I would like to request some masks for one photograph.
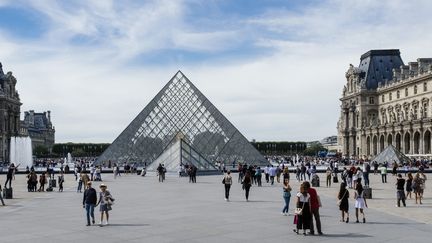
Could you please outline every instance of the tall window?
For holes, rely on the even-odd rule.
[[[424,82],[423,87],[423,91],[426,92],[427,90],[427,82]]]
[[[400,91],[398,89],[397,94],[397,99],[401,98],[400,97]]]
[[[374,99],[374,97],[369,97],[369,104],[375,104]]]
[[[417,85],[414,85],[414,95],[418,94],[417,93]]]
[[[390,91],[389,95],[389,99],[391,102],[392,98],[392,93]]]
[[[409,96],[408,95],[408,88],[405,88],[405,97]]]
[[[382,102],[385,102],[385,97],[386,96],[382,95]]]

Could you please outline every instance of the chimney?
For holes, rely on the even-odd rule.
[[[48,117],[48,122],[51,123],[51,114],[50,116],[51,111],[48,110],[47,112],[48,114],[47,119]]]

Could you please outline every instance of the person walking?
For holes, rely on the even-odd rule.
[[[405,187],[405,179],[403,179],[401,174],[400,173],[397,175],[397,179],[395,185],[396,185],[397,195],[397,207],[400,207],[400,202],[402,201],[404,207],[406,207],[405,198],[404,185]]]
[[[268,164],[264,169],[265,177],[266,182],[269,183],[269,171],[270,169]]]
[[[46,189],[44,189],[45,185],[47,182],[46,176],[44,171],[39,177],[39,180],[40,186],[38,190],[39,192],[43,191],[42,192]]]
[[[230,175],[231,173],[229,169],[223,179],[223,182],[225,190],[225,201],[229,201],[229,194],[232,183],[232,176]]]
[[[408,175],[408,179],[406,181],[406,198],[412,199],[411,198],[413,197],[411,196],[413,189],[412,187],[413,183],[413,177],[411,172],[408,172],[407,177]]]
[[[99,199],[96,205],[97,207],[100,203],[100,210],[101,214],[100,223],[99,225],[101,226],[105,225],[109,225],[109,211],[113,210],[112,209],[112,207],[111,207],[114,200],[114,199],[111,194],[107,189],[107,187],[104,183],[100,184],[100,188]],[[106,223],[104,224],[103,225],[104,215],[106,215]]]
[[[304,181],[305,187],[305,188],[310,196],[310,200],[311,218],[310,234],[314,236],[315,231],[314,230],[314,224],[313,222],[315,217],[316,226],[318,234],[321,235],[323,234],[321,228],[321,223],[320,218],[319,209],[321,206],[320,198],[319,197],[316,190],[310,186],[312,185],[307,181],[305,183]]]
[[[269,170],[269,173],[271,185],[274,185],[274,181],[276,174],[276,169],[272,164]]]
[[[331,187],[331,178],[332,180],[331,174],[332,176],[332,171],[330,167],[327,167],[326,174],[326,187]]]
[[[300,189],[296,196],[297,196],[296,207],[296,213],[297,220],[296,229],[292,230],[297,234],[299,234],[299,230],[303,228],[303,235],[306,235],[306,229],[310,229],[311,223],[311,215],[310,200],[310,196],[307,192],[307,190],[304,183],[300,184]]]
[[[248,170],[245,174],[244,178],[242,182],[242,187],[244,191],[245,189],[245,195],[246,201],[250,201],[248,200],[249,196],[249,192],[252,185],[252,181],[251,176],[249,171]]]
[[[82,187],[83,183],[81,173],[78,173],[77,180],[78,183],[77,188],[77,193],[83,192],[82,191]]]
[[[11,188],[11,184],[14,177],[15,172],[16,168],[14,164],[15,163],[11,163],[8,168],[6,179],[4,186],[5,190],[7,187],[8,182],[9,184],[9,188]]]
[[[283,188],[283,197],[285,204],[285,205],[282,211],[282,215],[286,216],[289,215],[289,206],[291,195],[291,191],[292,189],[290,185],[289,184],[289,179],[287,178],[284,179]]]
[[[423,179],[420,175],[420,172],[417,172],[414,178],[412,187],[415,194],[416,205],[417,203],[422,204],[422,199],[424,191],[425,186],[424,185],[425,181]]]
[[[260,167],[257,167],[255,174],[255,176],[257,183],[258,187],[261,187],[262,185],[262,172]]]
[[[92,183],[90,181],[88,182],[87,183],[87,188],[84,192],[83,197],[83,208],[85,208],[86,212],[87,222],[87,226],[90,226],[90,216],[92,220],[92,224],[95,224],[94,209],[96,205],[97,201],[97,194],[96,190],[92,187]]]
[[[340,185],[340,189],[337,197],[338,201],[339,209],[341,212],[341,220],[339,221],[349,223],[349,192],[347,188],[346,189],[347,185],[344,181]],[[346,221],[345,218],[345,214],[346,216]]]
[[[363,187],[361,183],[357,183],[355,189],[354,195],[355,203],[356,221],[356,223],[359,223],[359,210],[363,217],[363,223],[366,223],[364,209],[367,208],[367,203],[365,198],[364,197],[364,192]]]
[[[365,162],[363,166],[363,175],[364,183],[365,187],[369,188],[369,175],[371,171],[371,168],[369,162]]]
[[[64,175],[63,171],[61,171],[59,176],[58,177],[59,188],[59,192],[63,192]]]
[[[380,172],[381,170],[382,183],[387,183],[387,168],[384,164],[382,167],[381,165]]]

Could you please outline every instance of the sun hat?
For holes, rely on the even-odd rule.
[[[106,187],[104,188],[108,187],[106,185],[102,183],[102,185],[101,183],[99,187]]]

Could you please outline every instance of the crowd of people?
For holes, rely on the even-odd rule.
[[[295,164],[290,168],[290,164],[282,163],[278,165],[268,165],[262,168],[256,165],[238,164],[238,182],[244,192],[245,201],[249,201],[251,187],[255,185],[261,188],[264,182],[269,186],[281,186],[283,207],[280,213],[284,216],[290,216],[290,202],[293,194],[295,199],[294,218],[295,227],[293,231],[297,234],[323,234],[319,210],[322,205],[319,194],[314,187],[319,187],[314,178],[318,177],[317,164],[312,161],[304,160]],[[366,223],[365,209],[368,207],[367,202],[370,181],[368,177],[372,174],[380,175],[382,183],[387,183],[387,173],[391,173],[394,177],[396,192],[396,207],[406,206],[406,199],[415,198],[415,204],[422,204],[422,200],[427,178],[422,166],[414,173],[410,170],[402,169],[393,163],[390,166],[386,163],[378,165],[374,162],[364,162],[360,164],[353,163],[347,166],[337,161],[329,161],[325,170],[326,187],[331,187],[335,183],[339,183],[339,175],[341,180],[339,190],[335,199],[341,216],[340,222],[350,223],[350,204],[355,208],[355,223]],[[86,210],[87,225],[95,224],[94,208],[100,204],[101,219],[100,225],[108,224],[110,210],[114,200],[104,184],[100,186],[99,200],[95,199],[97,194],[92,186],[92,181],[102,181],[102,168],[80,160],[74,167],[74,173],[77,184],[77,192],[84,192],[83,199],[83,206]],[[29,192],[40,191],[45,191],[45,185],[49,184],[48,188],[52,188],[52,181],[55,177],[55,172],[49,162],[45,171],[38,176],[33,168],[27,168],[27,183]],[[222,179],[224,187],[224,199],[230,202],[230,191],[234,181],[231,171],[224,168],[226,173]],[[197,167],[191,164],[184,167],[191,183],[196,183]],[[8,169],[4,188],[10,188],[16,169],[12,163]],[[167,170],[162,163],[156,168],[159,182],[164,182]],[[63,166],[57,177],[60,192],[63,190],[64,177]],[[122,173],[133,173],[137,171],[136,166],[124,164]],[[294,173],[296,181],[301,184],[297,190],[290,185],[290,173]],[[114,178],[121,176],[119,165],[112,163]],[[2,204],[4,204],[2,196],[0,197]]]

